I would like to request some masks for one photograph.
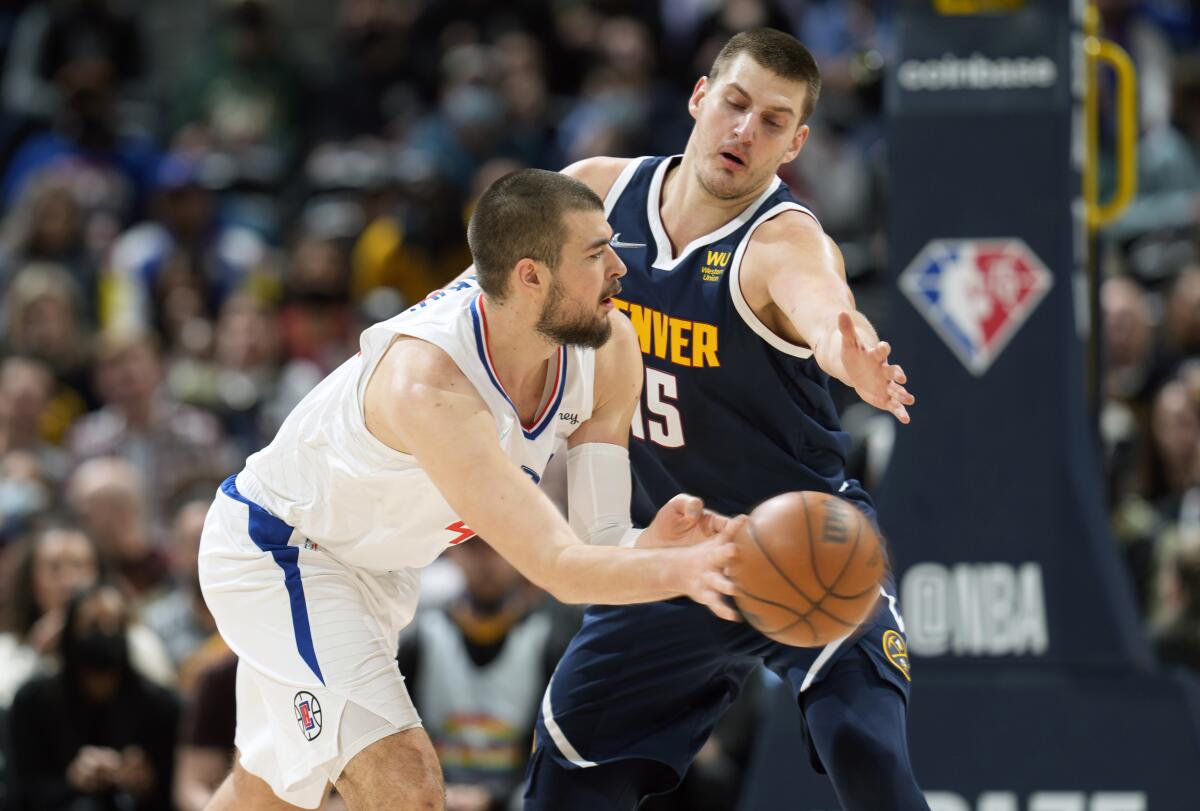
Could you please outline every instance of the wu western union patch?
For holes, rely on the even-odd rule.
[[[887,630],[883,636],[882,647],[887,659],[905,676],[906,680],[911,681],[911,668],[905,638],[895,630]]]
[[[706,251],[705,262],[701,269],[701,274],[703,281],[719,281],[725,270],[732,254],[732,251],[714,250],[711,249]]]

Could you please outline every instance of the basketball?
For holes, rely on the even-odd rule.
[[[869,616],[879,596],[886,565],[881,542],[870,520],[852,504],[838,497],[816,492],[803,491],[780,494],[755,508],[736,540],[740,552],[728,574],[738,589],[734,601],[744,617],[763,634],[779,642],[800,647],[821,647],[850,633]]]

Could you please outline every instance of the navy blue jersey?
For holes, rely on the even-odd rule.
[[[778,178],[733,221],[688,245],[676,257],[660,220],[659,205],[665,173],[679,158],[651,157],[633,161],[618,177],[604,204],[618,253],[628,268],[618,306],[631,318],[638,335],[647,372],[640,407],[634,418],[630,452],[634,481],[632,513],[636,525],[647,525],[659,507],[680,491],[701,496],[710,508],[728,514],[747,512],[764,499],[785,491],[808,490],[843,494],[873,513],[866,494],[854,483],[846,486],[844,469],[849,440],[841,425],[827,385],[828,378],[809,351],[778,336],[758,319],[742,296],[738,280],[741,260],[757,226],[789,209],[811,215]]]

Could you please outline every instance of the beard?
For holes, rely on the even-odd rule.
[[[564,312],[563,302],[565,295],[557,278],[551,284],[549,293],[538,319],[536,328],[539,333],[555,344],[580,346],[586,348],[597,349],[605,344],[611,335],[612,327],[606,314],[593,311],[580,313]],[[620,289],[618,284],[615,291],[608,293],[604,298],[615,295]]]

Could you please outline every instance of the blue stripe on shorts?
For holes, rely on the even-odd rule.
[[[284,574],[284,583],[289,596],[296,644],[300,655],[324,686],[324,681],[315,653],[298,562],[299,549],[288,544],[293,528],[241,494],[236,487],[236,474],[227,478],[221,485],[221,490],[231,498],[247,505],[249,509],[248,533],[252,541],[265,552],[269,552]]]

